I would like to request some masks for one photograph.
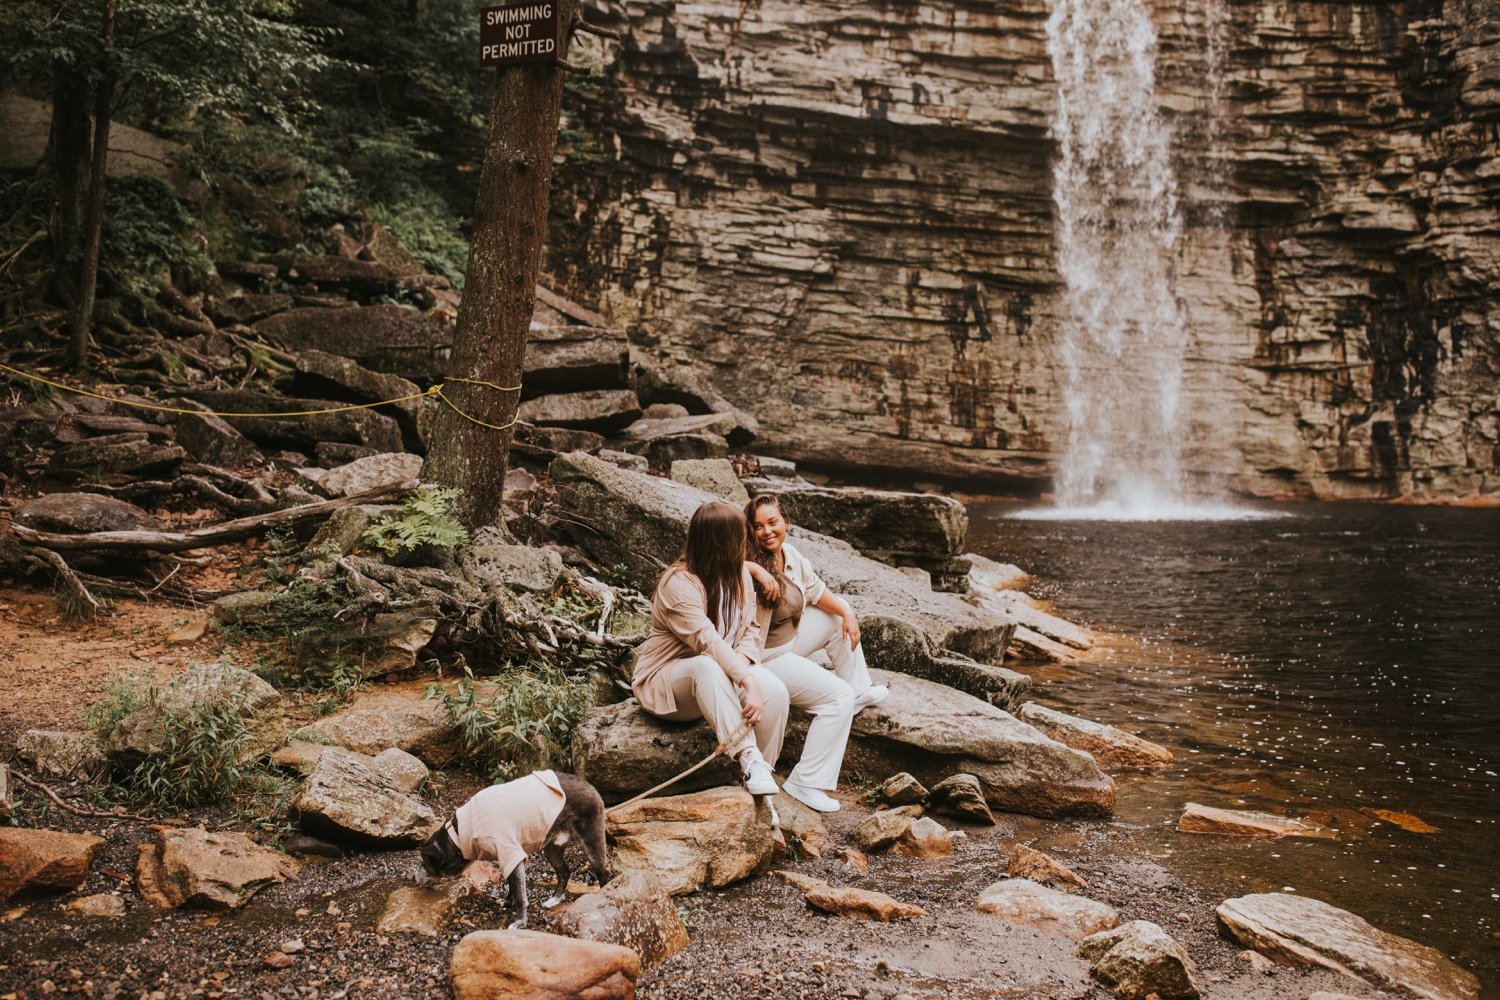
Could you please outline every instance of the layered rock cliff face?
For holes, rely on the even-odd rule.
[[[706,370],[728,398],[760,416],[764,445],[801,460],[900,468],[1046,486],[1067,434],[1055,349],[1063,317],[1052,196],[1054,86],[1047,49],[1045,0],[832,3],[827,0],[659,0],[596,9],[626,36],[600,53],[608,75],[572,122],[594,151],[562,170],[555,196],[551,270],[572,291],[633,328],[639,350]],[[1158,101],[1171,118],[1187,226],[1176,265],[1176,288],[1189,324],[1184,381],[1189,470],[1258,496],[1500,496],[1500,293],[1500,10],[1492,0],[1230,4],[1216,29],[1200,4],[1156,0]]]

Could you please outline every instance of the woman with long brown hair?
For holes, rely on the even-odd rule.
[[[803,659],[820,650],[826,652],[834,667],[834,674],[853,690],[855,713],[886,698],[888,691],[884,685],[873,685],[861,646],[858,620],[848,603],[828,589],[808,560],[787,539],[790,525],[775,496],[763,494],[753,498],[745,507],[753,576],[771,609],[762,659],[771,669],[779,658],[791,654]]]

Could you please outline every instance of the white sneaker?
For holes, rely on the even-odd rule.
[[[738,759],[742,770],[741,779],[750,795],[775,795],[778,790],[774,775],[757,748],[752,747],[741,754]]]
[[[808,807],[818,812],[827,813],[837,812],[840,807],[839,802],[820,790],[805,786],[789,779],[781,786],[784,792]]]
[[[881,702],[889,695],[889,688],[884,685],[872,685],[855,696],[854,709],[856,714],[864,708]]]

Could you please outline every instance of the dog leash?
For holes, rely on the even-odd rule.
[[[727,752],[728,747],[736,743],[751,731],[750,725],[743,721],[726,739],[718,744],[713,752],[691,767],[675,776],[632,798],[607,809],[606,815],[613,813],[648,797],[674,784],[699,770]]]

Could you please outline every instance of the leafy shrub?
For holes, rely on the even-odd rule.
[[[447,552],[469,542],[468,532],[453,516],[453,510],[460,493],[457,488],[417,489],[405,502],[402,514],[371,526],[362,537],[362,542],[390,557],[411,561],[426,561],[438,552]]]
[[[143,673],[123,673],[111,675],[107,680],[107,689],[103,698],[85,712],[85,724],[102,737],[125,718],[146,704],[154,702],[157,696],[157,689],[154,679]]]
[[[445,205],[441,198],[430,192],[413,192],[404,199],[390,204],[376,204],[365,213],[370,219],[385,226],[394,234],[400,245],[430,271],[445,277],[461,290],[467,265],[469,243],[464,233],[464,220]]]
[[[562,670],[549,666],[508,669],[483,685],[490,690],[482,691],[467,666],[454,691],[435,684],[428,687],[424,696],[440,701],[450,722],[459,728],[467,754],[491,780],[507,780],[519,773],[542,767],[571,768],[570,742],[574,728],[591,699],[588,683],[568,677]]]
[[[240,749],[250,734],[245,722],[230,709],[200,705],[184,711],[163,713],[160,750],[129,759],[115,781],[127,800],[147,809],[173,812],[215,802],[233,793],[250,771],[239,760]]]
[[[196,230],[194,218],[165,182],[148,176],[134,175],[112,180],[106,190],[107,203],[100,256],[101,274],[113,286],[143,299],[153,297],[165,276],[170,274],[177,285],[189,288],[198,286],[211,267],[201,236]]]

